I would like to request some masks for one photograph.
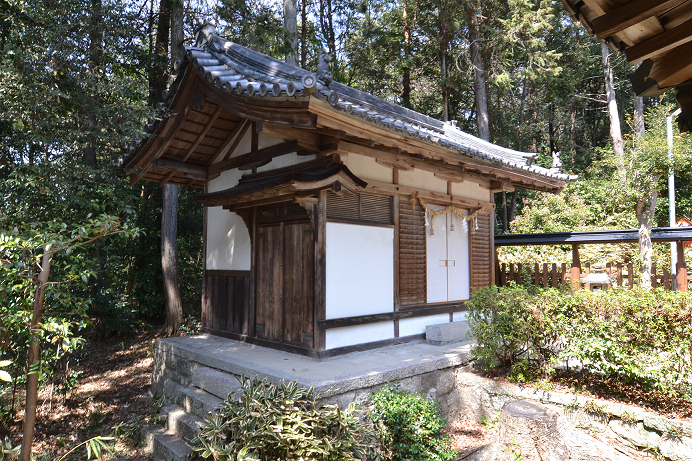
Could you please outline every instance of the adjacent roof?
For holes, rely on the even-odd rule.
[[[639,96],[658,96],[670,88],[676,87],[678,100],[683,110],[678,120],[681,130],[689,132],[692,122],[692,0],[561,0],[574,19],[581,22],[590,33],[605,41],[612,49],[624,52],[630,64],[642,62],[632,78],[633,87]]]
[[[616,230],[582,231],[533,234],[522,234],[496,235],[494,241],[496,247],[507,246],[547,245],[576,244],[633,243],[638,242],[638,229],[622,229]],[[651,240],[657,242],[692,241],[692,227],[688,226],[676,227],[653,228],[651,234]]]

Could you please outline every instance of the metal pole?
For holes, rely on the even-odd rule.
[[[675,187],[673,163],[673,118],[677,116],[681,113],[681,109],[679,107],[676,111],[668,115],[666,119],[668,154],[669,161],[671,166],[669,167],[668,186],[669,210],[669,226],[671,227],[675,226],[676,220],[675,195]],[[677,249],[675,241],[670,243],[671,265],[671,273],[674,277],[677,273],[676,265],[677,261]],[[673,288],[677,289],[676,281],[673,278]]]

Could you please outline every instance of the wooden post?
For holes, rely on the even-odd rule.
[[[628,285],[629,285],[628,289],[633,289],[634,283],[633,265],[632,263],[628,263]]]
[[[585,276],[588,276],[590,273],[590,263],[586,263],[585,266]],[[584,287],[586,290],[591,290],[591,286],[590,283],[586,283],[585,282]]]
[[[684,251],[684,245],[682,241],[677,241],[677,274],[677,290],[681,292],[686,292],[688,288],[687,277],[687,272]]]
[[[515,267],[514,263],[510,263],[509,266],[509,281],[516,282],[515,277]]]
[[[617,266],[617,272],[616,279],[619,287],[622,287],[623,285],[622,268],[622,264],[618,262],[616,268]]]
[[[516,277],[515,275],[516,280],[515,280],[517,284],[523,284],[523,278],[522,274],[523,270],[523,266],[522,263],[518,263],[517,266]]]
[[[553,288],[557,288],[558,284],[557,264],[553,263],[552,265],[551,282]]]
[[[536,286],[540,286],[540,272],[539,263],[535,263],[534,270],[534,285]]]
[[[543,263],[542,286],[543,288],[547,288],[548,286],[548,263]]]
[[[658,277],[656,264],[652,264],[651,279],[651,286],[653,289],[657,288],[658,284]]]
[[[607,262],[605,271],[608,276],[611,277],[612,267],[611,263],[608,263]],[[612,288],[612,284],[610,283],[608,283],[606,289],[610,289]]]
[[[561,268],[560,276],[560,280],[561,284],[564,284],[566,280],[567,276],[566,263],[562,263]]]
[[[570,274],[571,282],[573,290],[578,290],[581,286],[580,282],[581,270],[581,266],[579,254],[579,244],[572,244],[572,264]]]
[[[672,289],[671,285],[671,281],[672,277],[666,267],[663,268],[663,273],[662,280],[664,288],[667,291]]]

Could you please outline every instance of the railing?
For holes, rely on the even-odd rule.
[[[529,285],[535,285],[541,287],[557,287],[564,283],[571,283],[571,270],[564,262],[559,266],[555,263],[536,263],[532,266],[528,264],[501,263],[496,270],[496,285],[503,286],[512,281],[518,284]],[[608,263],[605,267],[605,272],[614,280],[616,284],[630,289],[639,284],[639,276],[634,272],[632,263],[623,266],[619,263],[615,265]],[[677,277],[664,267],[661,274],[657,272],[655,263],[652,268],[652,287],[658,287],[668,290],[673,290],[673,282]],[[579,265],[580,278],[590,274],[591,270],[590,264]],[[589,284],[583,284],[583,288],[590,289]],[[687,280],[692,280],[688,275]]]

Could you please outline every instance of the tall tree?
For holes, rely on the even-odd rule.
[[[486,85],[485,67],[483,62],[480,43],[481,37],[479,18],[480,12],[477,10],[480,5],[474,5],[468,10],[469,22],[468,35],[469,33],[469,46],[470,58],[473,68],[474,94],[476,113],[478,135],[481,139],[490,140],[488,107]]]
[[[610,136],[612,141],[614,154],[619,157],[622,157],[624,150],[624,144],[620,120],[615,87],[613,66],[611,58],[611,52],[607,45],[601,43],[601,49],[605,86],[607,108],[610,124]],[[621,165],[618,170],[622,172],[623,168]]]
[[[296,0],[284,0],[284,24],[287,34],[290,50],[286,55],[285,61],[289,64],[296,66],[298,65],[298,51],[297,8],[297,4]]]

